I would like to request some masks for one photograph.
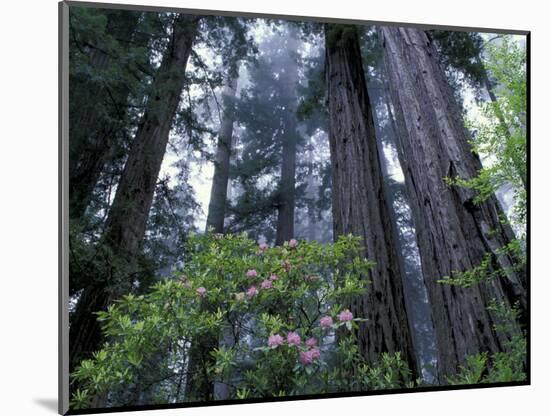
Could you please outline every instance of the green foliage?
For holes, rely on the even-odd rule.
[[[443,30],[432,30],[428,32],[432,38],[436,40],[439,51],[439,56],[447,72],[453,71],[458,71],[463,74],[467,81],[473,86],[479,88],[483,80],[485,69],[480,59],[483,46],[483,40],[479,33]]]
[[[179,15],[172,13],[144,12],[71,6],[69,43],[70,71],[70,173],[71,222],[70,229],[70,294],[74,299],[85,286],[105,284],[114,293],[126,293],[130,284],[139,292],[159,276],[165,276],[173,265],[183,260],[185,238],[195,227],[195,219],[200,208],[190,185],[189,166],[195,155],[205,156],[205,139],[214,135],[209,105],[215,88],[224,82],[223,76],[230,68],[234,70],[237,62],[254,54],[255,47],[248,31],[248,24],[244,19],[221,17],[203,17],[195,44],[205,57],[210,53],[220,58],[221,64],[206,65],[197,53],[192,54],[186,75],[185,93],[174,119],[170,145],[180,159],[171,166],[171,173],[158,178],[141,252],[128,261],[102,240],[110,207],[128,155],[130,144],[145,109],[153,93],[151,87]],[[161,88],[172,89],[174,85],[167,83]],[[83,210],[76,216],[76,207]]]
[[[481,382],[483,374],[486,369],[487,361],[487,353],[484,352],[479,354],[468,356],[464,365],[460,367],[458,374],[447,379],[448,383],[452,385],[469,384],[477,384]]]
[[[84,360],[72,375],[71,381],[80,387],[73,395],[72,408],[84,408],[95,396],[108,397],[109,406],[146,394],[155,402],[205,399],[186,395],[182,381],[204,376],[209,383],[225,383],[231,386],[232,397],[241,398],[401,387],[409,378],[408,365],[397,355],[383,355],[379,363],[366,363],[359,353],[355,337],[361,317],[338,318],[354,298],[365,293],[367,282],[364,277],[373,263],[362,258],[360,238],[343,235],[335,244],[323,245],[313,242],[287,242],[281,247],[260,247],[244,235],[208,235],[191,237],[187,243],[189,257],[182,272],[156,285],[145,295],[128,295],[117,301],[105,311],[97,314],[107,341],[91,359]],[[189,373],[188,352],[194,340],[209,334],[214,335],[221,341],[210,349],[211,364],[197,373]],[[279,333],[283,338],[290,333],[296,333],[301,339],[298,346],[283,341],[280,345],[268,345],[269,337]],[[306,363],[301,356],[316,348],[319,354]],[[320,318],[329,316],[333,319],[330,325],[320,326]],[[316,346],[306,346],[304,341],[311,338],[316,339]],[[222,336],[230,330],[231,342]]]
[[[323,64],[320,56],[303,61],[306,68],[307,86],[298,85],[298,91],[300,95],[300,102],[297,109],[297,116],[299,121],[305,123],[309,134],[313,133],[315,129],[326,124],[327,110],[324,102],[325,98],[325,76]]]
[[[526,124],[527,109],[526,90],[526,51],[508,36],[503,36],[501,43],[487,45],[487,68],[496,82],[497,101],[482,104],[482,117],[477,117],[468,121],[467,127],[474,132],[474,138],[471,142],[472,150],[478,154],[491,156],[488,165],[482,168],[477,176],[472,178],[452,178],[449,183],[469,188],[478,192],[474,202],[479,203],[485,200],[503,185],[509,184],[513,187],[515,195],[515,210],[514,221],[523,229],[525,228],[526,214],[527,149]]]
[[[525,367],[527,351],[525,336],[517,325],[519,310],[517,305],[510,307],[506,303],[493,300],[487,308],[496,318],[495,331],[501,334],[511,334],[505,344],[505,351],[492,354],[484,352],[466,357],[466,363],[461,367],[456,375],[447,378],[448,383],[453,385],[491,383],[521,381],[526,379]]]
[[[453,271],[450,276],[446,276],[436,282],[440,283],[467,288],[471,286],[489,281],[501,277],[505,279],[508,273],[522,271],[525,267],[526,261],[526,257],[523,251],[521,240],[515,239],[506,245],[498,249],[493,253],[486,253],[478,266],[462,271]],[[514,263],[507,267],[502,267],[498,262],[500,257],[515,259]]]
[[[231,170],[231,177],[237,181],[242,191],[229,208],[229,222],[225,230],[236,233],[245,230],[255,237],[262,235],[269,241],[274,241],[277,217],[277,209],[281,194],[294,191],[285,188],[279,179],[285,143],[294,142],[300,152],[304,139],[296,127],[299,78],[298,68],[301,63],[296,49],[300,46],[295,26],[283,25],[280,33],[275,29],[266,30],[266,35],[259,47],[261,52],[257,60],[247,66],[250,82],[240,93],[240,97],[235,104],[235,120],[239,125],[239,145],[243,147],[238,153]],[[298,173],[296,176],[297,188],[300,186]],[[297,191],[295,195],[299,198],[301,192]],[[271,176],[272,180],[265,180]]]
[[[359,391],[389,389],[408,386],[411,381],[411,373],[407,364],[402,358],[400,353],[393,354],[383,353],[378,361],[374,363],[368,363],[360,356],[357,346],[353,337],[348,337],[340,341],[339,345],[340,349],[339,354],[340,365],[337,365],[330,373],[329,381],[326,387],[330,391]]]
[[[326,46],[332,48],[344,45],[357,39],[358,33],[357,27],[355,25],[343,24],[327,24],[325,28]]]
[[[467,357],[465,364],[461,366],[457,374],[446,378],[449,384],[471,384],[519,381],[525,380],[526,344],[525,335],[519,326],[520,318],[520,310],[518,304],[510,306],[503,301],[499,302],[493,299],[486,309],[490,312],[494,320],[494,331],[507,339],[503,343],[504,351],[492,354],[484,352]],[[489,282],[494,279],[505,278],[507,273],[514,272],[524,269],[526,258],[519,240],[514,240],[507,245],[497,250],[495,254],[487,253],[479,265],[469,270],[452,272],[453,274],[437,281],[440,283],[467,288],[472,286]],[[509,267],[502,267],[495,264],[499,256],[507,256],[518,260]]]

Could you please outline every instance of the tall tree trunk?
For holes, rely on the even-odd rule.
[[[122,82],[112,82],[107,84],[95,81],[82,75],[70,75],[70,100],[71,104],[70,115],[70,156],[69,179],[69,214],[72,221],[78,223],[90,203],[93,191],[105,164],[112,155],[117,143],[116,137],[125,126],[127,102],[130,91],[126,83]],[[116,39],[131,40],[138,24],[140,13],[134,12],[112,10],[106,12],[107,18],[106,35]],[[103,72],[108,71],[113,62],[113,57],[103,50],[103,45],[93,45],[89,55],[90,64],[95,70]],[[109,109],[107,115],[98,110],[98,103]]]
[[[229,77],[227,84],[223,91],[223,112],[219,134],[217,146],[214,170],[206,227],[207,232],[211,227],[215,233],[223,233],[224,227],[225,211],[227,200],[229,178],[230,162],[232,147],[232,141],[234,118],[233,102],[236,94],[238,73],[235,69]]]
[[[153,84],[147,107],[136,134],[110,210],[100,248],[105,266],[101,271],[106,274],[98,277],[83,290],[72,319],[70,330],[70,367],[72,371],[83,358],[88,357],[100,344],[102,339],[100,327],[93,312],[105,310],[112,300],[131,290],[137,270],[136,259],[139,254],[158,176],[167,144],[170,129],[179,104],[181,92],[185,81],[185,70],[195,36],[199,17],[180,15],[175,19],[172,36]]]
[[[295,183],[297,140],[298,133],[297,127],[296,104],[286,109],[287,113],[284,122],[282,138],[282,151],[281,178],[278,191],[277,206],[278,215],[277,219],[276,238],[276,245],[280,245],[294,237],[295,195]],[[285,69],[284,78],[281,82],[282,94],[290,98],[289,102],[297,103],[296,88],[298,80],[298,69],[296,59],[291,59],[291,64]],[[288,33],[289,38],[287,46],[288,50],[292,53],[297,50],[298,44],[294,30],[289,30]]]
[[[280,245],[294,237],[295,192],[296,153],[297,146],[296,141],[296,123],[291,116],[286,126],[283,141],[281,173],[281,180],[278,192],[279,192],[277,203],[278,216],[277,221],[276,245]]]
[[[206,225],[207,233],[211,228],[214,233],[224,233],[225,210],[228,198],[228,190],[230,163],[233,143],[234,105],[238,79],[238,68],[231,68],[227,83],[223,90],[223,112],[218,139],[212,185]],[[213,334],[205,335],[194,340],[190,349],[189,364],[190,374],[196,374],[200,377],[195,377],[189,381],[186,387],[186,395],[202,400],[221,399],[227,399],[230,395],[230,389],[226,383],[218,382],[212,383],[205,371],[209,366],[215,363],[214,358],[209,353],[220,345],[231,346],[231,327],[225,327],[220,338]]]
[[[437,362],[437,356],[433,325],[432,313],[420,265],[418,261],[418,251],[414,235],[414,225],[410,216],[410,206],[406,193],[405,184],[394,180],[390,172],[390,167],[384,154],[384,144],[395,149],[395,124],[387,95],[382,88],[370,88],[370,96],[377,143],[380,154],[381,169],[383,174],[384,180],[385,199],[389,209],[392,235],[397,247],[400,268],[403,279],[403,288],[415,353],[420,376],[428,383],[433,383],[436,375],[434,366]],[[389,124],[384,131],[381,126],[376,109],[378,104],[386,110],[385,122]],[[383,74],[381,64],[377,69],[383,82]],[[366,73],[367,81],[367,88],[369,87],[368,76]]]
[[[438,283],[439,279],[480,265],[486,253],[494,253],[514,238],[511,228],[500,221],[503,215],[495,196],[480,204],[473,204],[474,191],[461,187],[449,186],[444,181],[445,177],[473,178],[481,167],[478,156],[473,154],[469,145],[459,106],[455,101],[442,69],[437,62],[436,50],[424,32],[412,28],[380,27],[378,32],[384,48],[385,67],[396,120],[398,153],[404,175],[416,229],[416,234],[424,277],[433,311],[433,318],[439,353],[439,375],[455,374],[458,364],[463,364],[468,354],[502,351],[507,334],[497,335],[493,328],[496,319],[485,309],[492,299],[511,303],[517,300],[525,309],[525,273],[508,270],[507,278],[500,278],[480,285],[464,288]],[[493,256],[492,268],[509,268],[515,261],[509,255]]]
[[[308,201],[307,202],[307,223],[306,236],[309,241],[313,241],[317,239],[317,226],[315,204],[316,191],[317,189],[316,179],[314,176],[314,155],[312,149],[314,144],[310,143],[308,151],[308,157],[309,161],[308,166],[307,187],[306,189]]]
[[[351,306],[353,314],[369,319],[359,329],[359,348],[364,357],[371,361],[377,360],[382,352],[400,352],[415,372],[415,357],[405,304],[402,279],[394,240],[391,231],[390,216],[384,194],[380,157],[375,137],[372,114],[362,64],[358,35],[355,28],[328,24],[325,28],[326,50],[326,74],[329,114],[329,138],[331,155],[334,237],[350,233],[363,238],[364,256],[377,263],[369,273],[370,284],[366,295],[355,300]]]

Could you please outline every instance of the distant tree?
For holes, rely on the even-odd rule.
[[[297,179],[299,183],[305,182],[297,196],[297,207],[296,234],[307,239],[328,242],[333,240],[330,155],[328,139],[328,114],[326,102],[324,39],[321,27],[310,28],[315,30],[306,37],[306,41],[319,51],[302,59],[304,77],[306,82],[298,86],[299,105],[297,110],[300,129],[307,140],[297,162]],[[308,35],[306,30],[303,34]]]
[[[298,99],[296,92],[298,81],[298,56],[296,52],[299,43],[294,28],[283,27],[280,34],[276,31],[260,45],[263,52],[258,58],[257,64],[249,66],[251,85],[242,91],[237,107],[237,116],[240,125],[244,127],[240,135],[241,149],[235,172],[241,191],[236,197],[236,202],[231,209],[232,215],[228,230],[235,231],[247,229],[257,237],[262,235],[269,240],[275,240],[278,245],[294,236],[294,216],[296,201],[296,155],[301,138],[297,126],[297,111]],[[260,176],[271,176],[273,180],[258,182]],[[275,233],[269,230],[275,228]]]
[[[282,144],[282,154],[280,180],[276,201],[277,212],[276,245],[280,245],[294,237],[295,208],[296,194],[296,157],[298,140],[297,121],[296,113],[297,109],[297,102],[296,89],[298,82],[298,71],[297,56],[292,56],[284,70],[284,74],[280,84],[280,89],[281,99],[289,103],[284,109],[289,113],[281,132]],[[299,44],[294,31],[289,31],[285,47],[292,54],[296,54]]]
[[[235,115],[234,116],[235,109],[234,108],[238,77],[238,68],[231,68],[227,77],[227,83],[224,88],[222,93],[223,101],[223,111],[219,133],[214,164],[214,171],[206,224],[207,232],[211,227],[215,233],[223,233],[230,173],[230,164],[233,140],[233,127]]]

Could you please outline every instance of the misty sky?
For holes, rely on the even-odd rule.
[[[200,205],[202,212],[195,217],[195,224],[199,231],[204,231],[210,195],[214,166],[212,162],[200,163],[191,160],[189,182],[195,193],[196,200]],[[467,118],[478,121],[483,119],[480,105],[475,101],[473,89],[466,87],[461,91],[464,98],[464,107],[467,113]],[[171,176],[171,186],[175,185],[175,177],[178,169],[174,165],[181,157],[170,146],[165,155],[161,169],[160,177]],[[397,155],[394,148],[390,146],[384,146],[384,155],[386,159],[389,173],[393,179],[399,182],[403,182],[404,178],[398,162]],[[262,52],[262,40],[271,35],[270,30],[262,19],[258,19],[252,30],[254,38],[258,43],[260,55]],[[505,189],[496,194],[509,215],[513,205],[513,189]],[[207,48],[198,48],[197,52],[206,64],[215,66],[220,65],[219,60],[211,54]],[[246,69],[241,66],[239,80],[238,97],[240,89],[248,83],[248,75]],[[303,42],[300,49],[302,54],[315,53],[314,46]],[[219,123],[216,111],[212,111],[212,121],[216,131]],[[514,36],[513,38],[525,48],[525,36]],[[205,141],[209,151],[213,153],[216,145],[210,141]],[[488,166],[491,162],[491,158],[481,154],[483,163]],[[218,103],[221,102],[221,88],[215,88]],[[480,34],[486,41],[493,38],[496,34]],[[193,90],[192,94],[200,93]],[[193,69],[191,64],[188,70]]]

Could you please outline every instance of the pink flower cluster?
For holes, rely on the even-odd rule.
[[[286,343],[290,346],[294,346],[298,347],[301,343],[301,337],[297,332],[289,331],[286,337]],[[285,340],[280,334],[274,334],[268,337],[268,346],[274,347],[284,344]]]
[[[263,252],[267,250],[269,247],[266,243],[262,243],[260,244],[259,245],[259,250]]]
[[[288,243],[289,247],[293,248],[297,247],[298,243],[299,242],[295,239],[290,239]]]
[[[299,346],[301,343],[301,339],[298,333],[294,332],[289,332],[287,335],[287,343],[290,345],[295,346]]]
[[[250,298],[254,297],[254,296],[258,295],[258,291],[256,287],[256,286],[253,285],[247,290],[246,295]]]
[[[311,337],[306,340],[305,345],[308,349],[304,351],[299,351],[299,361],[304,365],[312,364],[315,360],[319,359],[321,354],[320,350],[317,346],[317,339]],[[291,331],[286,335],[286,342],[288,346],[300,347],[301,343],[301,337],[297,332]],[[277,348],[285,343],[285,338],[279,334],[273,334],[269,336],[267,343],[270,348]]]
[[[312,338],[307,339],[305,343],[309,348],[312,348],[317,346],[317,340],[315,338],[311,337]]]
[[[328,328],[332,326],[333,324],[333,320],[331,316],[325,316],[320,319],[320,326],[323,328]]]
[[[284,339],[281,335],[277,334],[275,334],[268,337],[268,346],[271,347],[276,347],[281,345],[284,343]]]
[[[299,357],[300,362],[304,365],[308,365],[312,363],[317,359],[320,358],[320,351],[317,345],[317,339],[312,337],[307,339],[305,343],[309,350],[300,352]]]
[[[348,309],[347,309],[343,311],[338,315],[338,320],[341,322],[347,322],[352,320],[353,316],[352,312]],[[323,328],[329,328],[334,324],[333,319],[332,317],[327,315],[328,316],[323,316],[320,320],[320,326]]]
[[[316,359],[320,358],[320,350],[315,347],[310,349],[309,350],[300,352],[299,357],[300,362],[304,365],[308,365],[313,363]]]
[[[352,320],[353,318],[353,314],[348,310],[350,309],[347,309],[343,311],[338,315],[339,322],[347,322]]]
[[[271,274],[269,278],[262,281],[259,288],[266,290],[273,288],[273,281],[277,280],[278,276],[275,274]],[[254,284],[248,288],[246,295],[250,298],[255,296],[259,293],[257,288]],[[258,277],[258,273],[256,269],[250,269],[246,272],[246,276],[250,278],[254,278]]]
[[[206,297],[207,291],[204,287],[200,286],[202,287],[200,287],[196,289],[196,293],[201,297],[203,298]]]

